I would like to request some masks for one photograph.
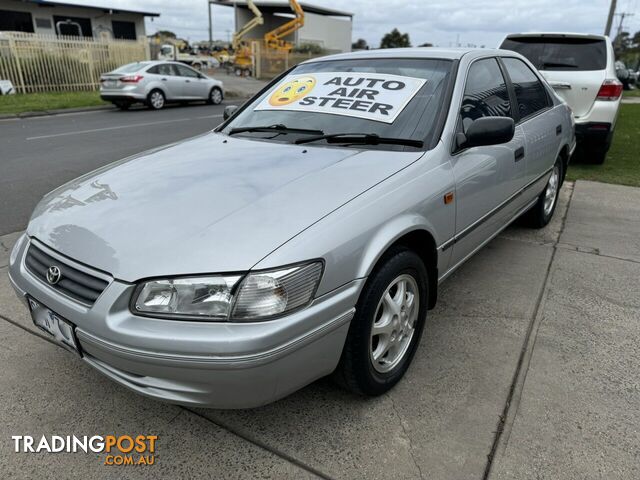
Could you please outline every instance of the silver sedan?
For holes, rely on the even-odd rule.
[[[10,256],[9,278],[30,311],[34,322],[55,341],[116,382],[148,397],[180,404],[227,408],[253,408],[283,397],[318,378],[332,374],[345,388],[363,395],[380,395],[394,386],[406,372],[419,345],[429,310],[435,306],[439,284],[515,219],[523,216],[532,227],[541,228],[551,220],[575,141],[571,112],[528,61],[517,53],[498,50],[442,50],[432,48],[368,51],[314,59],[293,68],[240,108],[226,107],[226,121],[211,133],[127,158],[62,186],[43,198]]]
[[[222,82],[209,77],[188,66],[178,62],[156,61],[130,63],[101,76],[100,94],[102,99],[113,103],[120,108],[125,110],[135,103],[143,103],[153,109],[161,109],[169,102],[178,102],[205,101],[211,104],[219,104],[223,101],[224,93]]]

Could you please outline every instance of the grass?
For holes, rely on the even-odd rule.
[[[623,98],[636,97],[640,97],[640,89],[638,88],[637,88],[633,90],[627,90],[623,91]]]
[[[640,186],[640,104],[622,104],[615,131],[613,143],[606,159],[603,165],[589,165],[577,163],[571,163],[566,177],[571,180],[580,179],[634,186]]]
[[[70,108],[74,108],[101,105],[107,105],[100,98],[98,92],[78,91],[80,92],[61,92],[6,95],[0,96],[0,115],[5,114],[16,114],[26,112],[31,112]]]

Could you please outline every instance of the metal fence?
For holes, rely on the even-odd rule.
[[[149,59],[149,47],[146,39],[142,38],[138,41],[120,40],[101,38],[97,39],[72,36],[47,36],[29,33],[15,32],[0,32],[0,79],[12,81],[18,93],[27,93],[53,91],[97,90],[101,74],[124,64]]]

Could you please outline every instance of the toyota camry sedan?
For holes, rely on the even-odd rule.
[[[400,381],[412,362],[442,281],[519,216],[535,228],[544,227],[552,218],[575,140],[571,113],[532,65],[516,52],[497,50],[442,50],[432,48],[367,51],[314,59],[288,70],[240,108],[227,106],[224,123],[209,133],[129,157],[65,184],[42,198],[10,257],[9,276],[36,325],[56,342],[117,383],[148,397],[179,404],[223,408],[253,408],[277,400],[324,376],[332,375],[344,388],[365,396],[381,395]]]

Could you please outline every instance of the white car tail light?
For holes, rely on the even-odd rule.
[[[606,79],[603,83],[599,91],[597,96],[597,100],[612,101],[616,100],[622,95],[623,87],[622,83],[615,79]]]

